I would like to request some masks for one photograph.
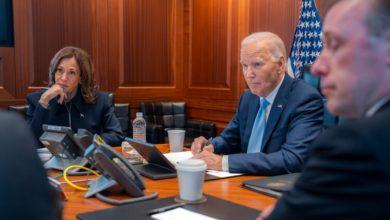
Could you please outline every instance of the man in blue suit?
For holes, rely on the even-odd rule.
[[[204,137],[196,138],[193,143],[191,149],[196,158],[204,160],[207,164],[209,169],[220,170],[239,173],[249,173],[263,175],[274,175],[301,171],[303,165],[306,159],[311,143],[322,130],[323,106],[322,98],[316,90],[300,80],[292,79],[286,72],[286,51],[283,41],[275,34],[268,32],[251,34],[242,41],[241,54],[241,62],[245,79],[248,85],[249,89],[242,94],[240,98],[237,112],[223,132],[208,145],[204,146],[207,141]]]

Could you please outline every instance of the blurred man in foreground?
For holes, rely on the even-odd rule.
[[[50,186],[44,169],[34,147],[35,140],[27,125],[24,120],[14,115],[0,111],[0,146],[1,151],[0,156],[0,214],[0,219],[45,219],[49,220],[56,219],[61,219],[61,206],[54,191]]]
[[[321,77],[321,87],[324,95],[328,98],[327,107],[331,113],[350,119],[345,125],[328,130],[315,141],[312,154],[300,177],[292,190],[281,197],[272,211],[271,206],[260,215],[258,219],[385,219],[390,217],[390,83],[390,0],[344,0],[333,7],[326,17],[323,28],[324,40],[324,49],[312,68],[312,73]]]

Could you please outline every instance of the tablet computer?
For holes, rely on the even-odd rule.
[[[177,176],[175,167],[158,149],[155,145],[145,142],[137,140],[130,138],[125,139],[149,164],[135,165],[135,169],[142,175],[152,179],[159,179],[172,178]]]

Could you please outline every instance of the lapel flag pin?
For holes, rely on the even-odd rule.
[[[84,114],[80,113],[80,117],[83,118],[84,118]]]
[[[283,107],[280,103],[279,105],[278,103],[277,108],[282,108]]]

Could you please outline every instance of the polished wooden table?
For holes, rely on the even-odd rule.
[[[277,200],[271,197],[242,188],[241,183],[246,180],[262,178],[258,176],[240,176],[238,177],[228,178],[219,180],[207,181],[204,183],[203,192],[220,198],[226,200],[256,209],[260,211],[266,207],[275,203]],[[65,220],[70,219],[76,219],[76,214],[104,209],[114,207],[95,198],[84,198],[84,194],[85,192],[74,189],[63,183],[62,187],[68,198],[64,203],[63,217]],[[178,195],[179,190],[177,178],[166,179],[162,180],[152,180],[144,177],[144,181],[146,185],[146,189],[145,194],[149,194],[151,192],[159,192],[159,198],[163,198]],[[93,178],[92,176],[74,176],[69,179],[74,180]],[[167,152],[168,146],[166,145],[158,145],[158,148],[163,152]],[[59,181],[63,181],[63,179],[59,177]],[[82,185],[86,185],[83,183],[76,183]]]

